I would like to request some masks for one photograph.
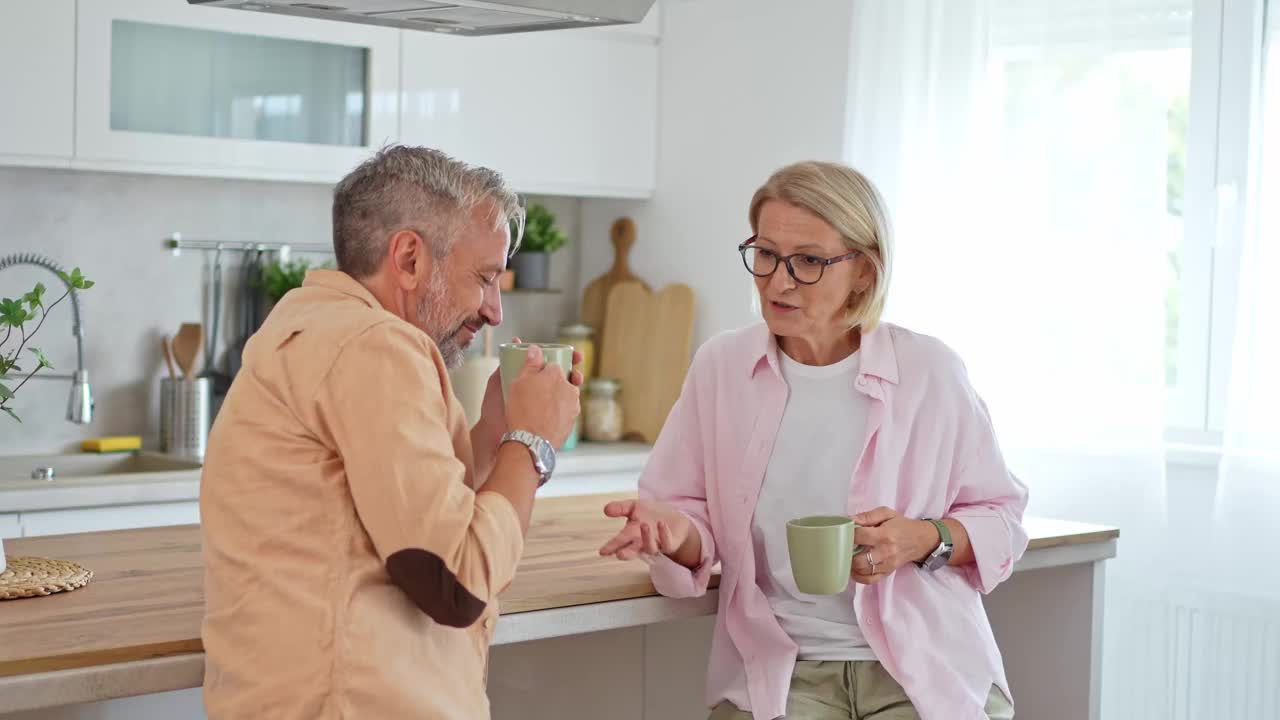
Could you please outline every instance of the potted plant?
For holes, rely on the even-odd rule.
[[[513,257],[510,264],[515,276],[515,287],[522,289],[544,289],[548,288],[549,264],[551,254],[565,245],[567,238],[557,226],[555,216],[544,206],[538,203],[531,203],[527,208],[524,235],[518,251]]]
[[[272,304],[278,303],[285,293],[302,286],[306,274],[311,268],[310,262],[304,257],[283,262],[277,261],[263,266],[260,276],[254,284],[264,291]],[[329,267],[327,262],[319,267]]]
[[[77,266],[70,274],[58,272],[66,288],[62,294],[46,306],[45,301],[46,286],[39,283],[29,292],[17,299],[6,298],[0,299],[0,411],[17,421],[22,421],[10,405],[16,395],[36,373],[52,366],[40,349],[28,344],[42,328],[49,312],[71,294],[72,289],[83,291],[93,287],[94,282],[85,278]],[[20,364],[30,361],[34,366],[25,371]],[[25,349],[31,356],[22,355]]]
[[[46,286],[39,283],[29,292],[18,298],[0,298],[0,411],[19,422],[20,418],[10,405],[16,395],[29,380],[41,370],[52,367],[42,351],[29,343],[42,328],[49,312],[74,290],[89,290],[95,283],[85,278],[78,267],[69,274],[58,272],[66,289],[62,294],[46,306],[45,301]],[[2,540],[0,540],[0,573],[4,572],[7,566]],[[31,368],[25,371],[19,362],[27,363],[22,354],[24,348],[30,355]]]

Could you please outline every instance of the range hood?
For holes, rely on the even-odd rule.
[[[313,2],[289,0],[188,0],[189,4],[273,13],[461,35],[486,35],[635,23],[642,21],[655,0],[504,0],[500,1],[458,0],[448,2],[401,0],[317,0]]]

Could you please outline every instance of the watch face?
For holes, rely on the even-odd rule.
[[[952,555],[952,549],[949,547],[944,550],[933,555],[929,559],[927,563],[929,569],[937,569],[947,565]]]
[[[555,464],[555,454],[549,443],[543,442],[538,444],[538,450],[537,452],[540,462],[545,468],[545,472],[549,474],[554,470]]]

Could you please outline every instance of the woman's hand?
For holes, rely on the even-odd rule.
[[[923,560],[936,548],[940,540],[938,532],[933,524],[923,520],[912,520],[887,507],[882,507],[853,516],[858,526],[855,531],[855,544],[864,547],[853,559],[850,577],[856,582],[863,584],[877,584],[907,563]]]
[[[604,507],[605,516],[627,519],[623,529],[599,549],[601,556],[613,556],[620,560],[631,560],[641,556],[651,558],[661,553],[688,567],[696,567],[701,555],[701,539],[688,517],[682,512],[661,502],[645,500],[612,501]]]

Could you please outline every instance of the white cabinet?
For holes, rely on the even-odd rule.
[[[399,31],[387,28],[194,6],[183,0],[96,0],[78,3],[76,52],[75,167],[212,176],[332,182],[398,134]]]
[[[199,502],[193,501],[73,509],[24,512],[20,514],[22,535],[26,537],[174,525],[199,524]]]
[[[17,513],[0,513],[0,539],[18,537],[22,536],[19,516]]]
[[[0,9],[0,82],[0,164],[66,165],[72,155],[74,107],[74,86],[75,0],[41,0],[37,2],[6,2]]]
[[[333,183],[384,144],[400,142],[438,147],[466,161],[499,169],[521,192],[588,197],[648,198],[655,187],[658,127],[659,26],[656,6],[642,24],[482,37],[465,37],[193,5],[182,0],[41,0],[0,5],[0,163],[159,174]]]
[[[649,197],[656,181],[658,50],[656,39],[642,32],[611,32],[601,29],[544,32],[487,37],[452,37],[426,33],[404,32],[403,41],[401,138],[404,142],[438,147],[466,161],[496,168],[521,192],[544,194],[617,197]]]

